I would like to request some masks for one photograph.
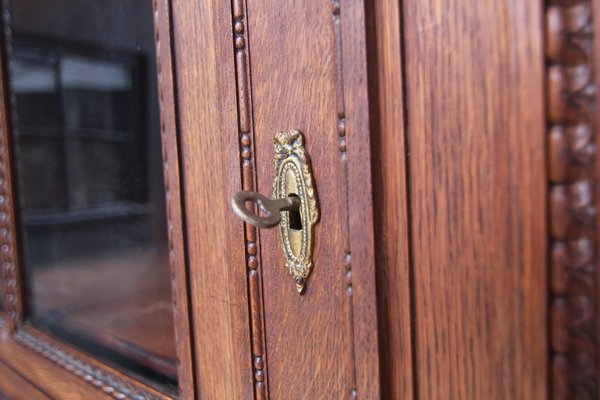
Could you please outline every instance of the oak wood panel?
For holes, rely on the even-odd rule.
[[[373,171],[373,195],[376,239],[377,281],[382,387],[382,396],[387,399],[413,399],[413,387],[410,291],[410,277],[408,196],[406,174],[406,157],[404,120],[401,14],[400,2],[396,0],[386,0],[372,3],[367,9],[369,59],[377,61],[370,64],[369,79],[371,88],[370,107],[372,125]]]
[[[348,397],[355,390],[349,288],[346,279],[347,236],[344,168],[338,134],[338,118],[343,118],[343,111],[338,110],[337,52],[332,9],[325,4],[308,0],[289,2],[249,0],[248,5],[253,108],[258,188],[260,193],[271,193],[273,178],[273,139],[279,130],[298,129],[304,133],[305,145],[313,167],[314,181],[320,208],[320,220],[315,228],[313,267],[304,295],[299,295],[286,269],[278,230],[260,230],[264,298],[267,363],[270,399],[288,398],[299,399]]]
[[[56,379],[62,379],[66,374],[71,378],[75,378],[88,387],[88,396],[95,396],[102,392],[121,400],[166,400],[174,398],[173,393],[168,395],[150,386],[151,382],[144,382],[126,373],[120,371],[69,345],[62,342],[30,325],[26,324],[18,329],[10,338],[12,343],[28,351],[32,364],[37,364],[33,367],[44,370],[49,367],[44,363],[40,363],[38,356],[42,356],[44,360],[49,360],[55,365],[45,373]],[[5,361],[13,364],[14,360],[6,360]],[[36,357],[31,357],[32,353]]]
[[[380,398],[381,392],[377,303],[376,290],[374,222],[372,174],[378,174],[377,169],[372,169],[371,126],[369,83],[370,79],[368,65],[372,64],[368,57],[367,25],[365,7],[371,3],[363,0],[339,1],[341,22],[341,56],[343,80],[343,94],[346,137],[347,182],[348,190],[346,208],[348,223],[348,249],[351,256],[349,281],[352,304],[352,332],[354,356],[356,395],[362,398]]]
[[[375,289],[373,227],[371,199],[370,155],[364,5],[363,1],[333,2],[329,6],[315,1],[278,2],[249,0],[247,4],[254,127],[258,188],[261,193],[270,193],[273,179],[273,137],[280,130],[298,129],[304,133],[306,148],[311,157],[321,218],[316,226],[313,260],[314,268],[303,295],[298,294],[285,267],[277,230],[260,230],[269,396],[273,398],[377,398],[380,390]]]
[[[236,80],[234,67],[231,7],[229,2],[204,1],[200,2],[172,2],[173,33],[175,53],[175,69],[185,211],[192,312],[192,325],[196,354],[196,381],[197,397],[204,399],[247,399],[253,394],[244,239],[242,225],[229,209],[231,195],[241,189],[236,100]]]
[[[18,344],[12,340],[4,337],[0,339],[0,358],[8,366],[30,382],[35,382],[36,386],[41,389],[51,398],[57,399],[88,400],[93,396],[95,400],[112,399],[112,396],[107,395],[98,390],[93,388],[83,380],[75,376],[65,372],[62,368],[32,351]]]
[[[423,0],[416,2],[404,2],[405,50],[414,287],[416,388],[418,399],[544,399],[547,395],[547,256],[545,146],[542,21],[542,2],[508,1]]]
[[[0,361],[0,399],[19,400],[45,400],[52,399],[39,389],[32,383]]]
[[[184,247],[185,243],[184,235],[180,169],[179,160],[177,113],[173,72],[173,58],[171,20],[171,8],[169,0],[154,0],[153,4],[154,14],[155,40],[157,59],[157,73],[159,97],[159,107],[161,115],[161,131],[165,185],[169,248],[169,256],[171,272],[171,282],[173,301],[172,305],[177,355],[179,395],[181,399],[190,399],[194,398],[195,387],[193,366],[194,348],[191,342],[192,336],[190,325],[190,316],[191,310],[189,305],[188,266]]]
[[[232,29],[234,33],[234,45],[238,116],[238,127],[242,189],[246,191],[256,191],[256,170],[253,122],[252,113],[252,93],[250,89],[250,59],[248,42],[247,15],[247,9],[245,0],[232,0]],[[246,255],[246,267],[249,298],[251,345],[251,352],[254,381],[254,397],[260,400],[268,397],[268,378],[265,354],[264,311],[262,299],[262,288],[260,262],[260,242],[257,228],[250,224],[244,224]]]

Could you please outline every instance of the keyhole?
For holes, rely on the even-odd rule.
[[[295,230],[302,230],[302,221],[299,207],[298,209],[290,210],[289,213],[289,223],[290,229]],[[300,198],[295,194],[293,193],[288,195],[290,196],[288,197],[294,197],[298,199]]]

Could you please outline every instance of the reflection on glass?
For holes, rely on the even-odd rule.
[[[13,1],[11,13],[13,35],[10,84],[14,101],[13,141],[18,183],[22,243],[28,288],[28,317],[36,326],[140,378],[172,391],[176,385],[175,345],[172,313],[160,142],[151,2],[144,0],[62,0],[50,2],[39,0]]]

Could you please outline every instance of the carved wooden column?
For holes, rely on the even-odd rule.
[[[598,277],[597,272],[595,184],[595,162],[596,152],[594,114],[596,92],[593,69],[593,45],[594,39],[591,0],[548,0],[546,11],[546,74],[547,94],[549,203],[550,217],[550,258],[551,384],[552,399],[594,399],[598,397],[597,324]]]

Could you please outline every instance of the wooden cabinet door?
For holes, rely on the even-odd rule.
[[[597,212],[594,75],[593,70],[593,9],[591,0],[502,1],[486,4],[473,0],[368,1],[362,0],[231,0],[181,1],[155,0],[153,6],[158,118],[153,119],[162,139],[168,257],[170,261],[173,323],[172,388],[150,383],[37,331],[27,312],[27,281],[17,248],[15,195],[0,182],[2,292],[0,326],[0,373],[16,377],[0,389],[12,395],[24,381],[34,382],[42,393],[32,389],[30,397],[72,398],[223,399],[540,399],[596,398],[598,393],[597,324],[598,275],[596,271]],[[275,176],[276,134],[293,130],[301,132],[309,159],[319,212],[312,243],[312,271],[301,294],[287,268],[278,228],[258,228],[239,219],[230,206],[233,194],[253,190],[270,198]],[[10,103],[8,91],[0,100],[0,181],[11,182]],[[11,57],[8,46],[1,57]]]
[[[304,294],[298,295],[284,266],[279,235],[276,230],[261,230],[259,237],[264,329],[264,357],[268,364],[266,377],[271,398],[336,398],[369,397],[378,391],[375,293],[374,288],[373,230],[370,179],[370,167],[366,58],[363,33],[365,22],[362,1],[345,3],[343,13],[339,3],[329,4],[308,0],[288,3],[273,1],[248,1],[246,12],[234,10],[234,18],[243,18],[237,24],[243,24],[249,35],[237,34],[236,41],[247,37],[249,53],[246,63],[237,58],[236,67],[242,74],[250,73],[251,123],[249,134],[253,134],[252,147],[255,171],[256,187],[260,193],[270,193],[273,179],[273,133],[295,127],[303,132],[311,159],[321,216],[315,230],[313,268]],[[260,312],[250,315],[260,321]],[[260,335],[261,331],[253,331],[253,338]]]
[[[258,398],[377,398],[380,389],[374,259],[373,219],[370,160],[370,136],[364,4],[360,1],[340,2],[236,0],[231,3],[173,3],[180,117],[190,252],[192,305],[199,316],[194,322],[200,368],[197,390],[208,398],[248,398],[252,392]],[[277,229],[260,229],[243,223],[229,210],[230,196],[241,190],[255,190],[270,197],[273,185],[274,139],[278,131],[301,130],[311,162],[321,217],[314,230],[313,268],[304,293],[300,295],[287,271]],[[201,370],[208,364],[219,371]]]
[[[540,2],[501,1],[485,6],[475,1],[301,1],[235,0],[230,3],[172,4],[190,266],[194,334],[198,357],[197,388],[207,398],[288,398],[543,399],[549,395],[547,189],[545,150],[543,6]],[[270,194],[273,180],[273,139],[278,130],[302,130],[312,163],[322,217],[315,228],[314,267],[305,294],[298,295],[285,269],[277,231],[243,226],[227,206],[232,194],[245,189]]]

